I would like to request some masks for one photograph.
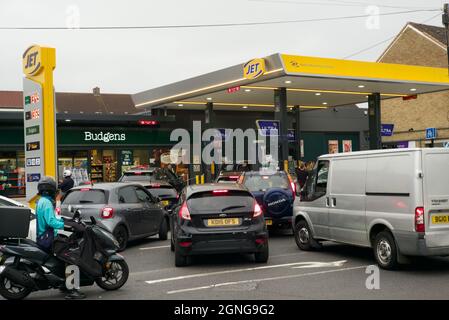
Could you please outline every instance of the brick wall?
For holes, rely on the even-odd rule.
[[[438,138],[449,138],[449,92],[443,92],[418,95],[418,99],[405,101],[400,98],[391,99],[382,101],[382,123],[391,123],[395,124],[394,131],[393,137],[382,137],[384,142],[392,141],[413,140],[420,140],[425,138],[425,128],[432,127],[439,128],[438,133]],[[436,44],[411,28],[406,28],[402,34],[378,62],[405,64],[447,68],[447,60],[446,51]],[[413,132],[408,131],[413,128]]]

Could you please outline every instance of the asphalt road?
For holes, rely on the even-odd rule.
[[[228,299],[346,299],[447,299],[449,295],[449,258],[421,258],[397,271],[388,271],[380,270],[378,279],[379,289],[368,289],[366,285],[367,279],[371,287],[377,285],[372,273],[367,274],[367,267],[374,264],[371,250],[326,242],[322,250],[313,252],[303,252],[298,249],[291,234],[270,236],[270,258],[268,264],[256,264],[251,255],[198,256],[190,267],[178,268],[174,267],[174,254],[170,251],[169,242],[151,238],[135,242],[123,253],[130,267],[130,276],[126,285],[120,290],[113,292],[106,292],[96,286],[82,288],[89,299]],[[57,289],[44,292],[32,293],[27,299],[64,299]]]

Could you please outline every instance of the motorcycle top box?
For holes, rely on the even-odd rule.
[[[4,206],[6,207],[0,207],[0,238],[24,238],[28,237],[31,212],[30,208],[14,207]]]

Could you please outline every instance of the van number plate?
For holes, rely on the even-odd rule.
[[[447,214],[435,214],[437,215],[432,215],[432,223],[435,224],[448,224],[449,222],[449,215]]]

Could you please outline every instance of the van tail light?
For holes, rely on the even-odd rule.
[[[422,207],[417,207],[415,210],[415,231],[418,232],[425,232],[425,225],[424,212],[424,208]]]
[[[253,218],[256,218],[262,215],[262,210],[260,206],[257,202],[258,201],[254,201],[254,207]]]
[[[60,207],[56,207],[55,210],[56,215],[61,215],[61,208]]]
[[[106,219],[112,218],[114,214],[114,212],[113,208],[109,207],[104,207],[101,212],[101,218]]]
[[[189,220],[190,222],[191,218],[190,213],[187,206],[186,202],[184,202],[181,207],[179,211],[179,217],[184,220]]]

